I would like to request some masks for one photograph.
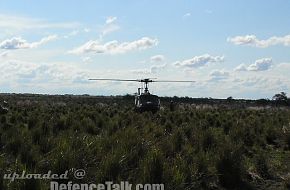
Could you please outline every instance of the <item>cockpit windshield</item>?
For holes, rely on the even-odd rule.
[[[158,96],[152,95],[141,95],[140,97],[140,101],[143,103],[147,102],[151,102],[157,104],[159,101]]]

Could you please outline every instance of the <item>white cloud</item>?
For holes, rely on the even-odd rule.
[[[280,90],[289,89],[290,85],[289,81],[286,79],[282,77],[277,78],[273,77],[255,76],[249,76],[251,77],[239,78],[239,79],[232,82],[238,83],[238,86],[242,86],[249,90],[249,88],[252,88],[256,90],[262,90],[267,92],[272,91],[273,91],[272,95],[273,94],[276,92],[279,92]]]
[[[244,64],[242,64],[235,68],[234,71],[265,71],[270,69],[272,65],[273,61],[272,62],[272,58],[261,58],[263,59],[259,59],[255,61],[256,62],[252,64],[248,66],[247,66]]]
[[[183,15],[183,18],[186,18],[191,16],[191,13],[187,13]]]
[[[68,38],[74,36],[75,36],[80,33],[79,32],[78,30],[74,30],[72,31],[66,35],[65,34],[64,38]]]
[[[29,78],[29,76],[33,76],[34,74],[34,70],[37,66],[38,65],[26,62],[21,61],[9,60],[10,61],[1,62],[0,67],[0,77],[2,80],[5,79],[5,81],[9,80],[17,80],[21,81],[21,79]]]
[[[5,40],[0,43],[0,48],[3,49],[20,49],[29,48],[30,44],[25,41],[27,40],[25,40],[20,37],[13,37],[15,38],[7,39]]]
[[[91,29],[89,28],[82,28],[84,29],[74,30],[73,30],[65,35],[63,37],[67,39],[68,38],[82,34],[91,32]]]
[[[223,70],[215,70],[211,72],[209,76],[210,76],[210,81],[216,81],[223,80],[229,78],[230,74],[230,72]]]
[[[8,30],[24,30],[39,29],[58,28],[75,28],[79,26],[80,24],[76,22],[61,22],[63,23],[58,22],[56,23],[47,21],[47,20],[31,18],[29,17],[20,16],[16,16],[10,15],[0,14],[0,28],[3,29]]]
[[[290,44],[290,35],[288,35],[280,37],[274,36],[269,38],[265,40],[261,40],[259,39],[254,35],[244,35],[246,36],[242,36],[230,37],[226,40],[236,45],[248,45],[261,48],[268,48],[266,47],[282,44],[280,45],[289,46]]]
[[[7,51],[2,52],[0,54],[0,58],[5,58],[9,56],[9,52]]]
[[[111,25],[106,25],[102,30],[102,36],[100,37],[102,37],[108,34],[116,31],[120,29],[120,27],[119,26],[114,24],[109,24]]]
[[[120,28],[120,26],[116,23],[117,19],[117,17],[111,16],[109,17],[107,17],[106,21],[103,27],[102,28],[101,34],[100,38],[101,38],[106,35],[115,31],[119,30]]]
[[[251,71],[264,71],[269,69],[272,65],[272,58],[264,58],[262,59],[256,60],[254,64],[249,65],[248,70]]]
[[[89,28],[85,28],[82,30],[86,33],[90,32],[92,30]]]
[[[151,74],[151,71],[148,69],[133,69],[135,70],[130,70],[130,72],[135,74],[142,75],[146,75]]]
[[[92,58],[90,57],[83,57],[82,60],[85,64],[86,63],[92,62]]]
[[[192,68],[196,68],[204,66],[210,63],[214,63],[223,62],[224,60],[224,56],[212,56],[208,54],[203,54],[205,55],[198,56],[194,56],[193,58],[182,61],[178,61],[173,64],[176,66]]]
[[[10,39],[7,39],[1,42],[0,43],[0,49],[26,49],[35,48],[50,41],[54,40],[58,37],[55,35],[51,35],[43,38],[39,41],[30,43],[20,37],[14,37]]]
[[[163,55],[155,55],[151,57],[150,56],[150,61],[153,62],[161,62],[165,60],[165,56]]]
[[[234,71],[247,71],[247,66],[245,64],[241,64],[235,68]]]
[[[121,94],[135,92],[136,83],[129,83],[134,86],[128,87],[126,83],[109,83],[87,81],[87,79],[95,76],[104,77],[121,78],[125,76],[129,78],[138,78],[146,76],[154,76],[154,69],[158,67],[158,77],[163,76],[165,80],[167,76],[161,74],[162,69],[166,69],[166,65],[154,65],[146,70],[137,70],[129,72],[124,70],[122,71],[90,70],[79,67],[80,66],[70,62],[62,63],[51,63],[29,62],[10,60],[10,61],[0,61],[0,85],[2,89],[10,89],[5,91],[18,92],[57,93],[75,93],[80,94],[84,93],[97,94]],[[197,97],[219,97],[224,98],[229,96],[254,98],[271,97],[275,92],[286,91],[285,89],[289,89],[290,85],[289,81],[287,77],[287,72],[281,76],[278,69],[277,76],[266,76],[261,73],[248,72],[240,76],[235,75],[226,70],[213,70],[208,76],[201,73],[193,78],[198,79],[196,83],[187,86],[169,85],[159,86],[159,84],[153,84],[152,89],[160,95],[168,95],[172,96],[176,95],[183,96],[187,94]],[[281,66],[281,70],[285,70],[290,67],[286,63]],[[220,85],[216,89],[217,81],[221,81]],[[133,73],[141,74],[137,77]]]
[[[150,69],[151,73],[155,74],[166,68],[167,64],[162,64],[164,65],[154,65],[150,67]]]
[[[98,95],[121,94],[128,92],[135,92],[135,87],[132,89],[124,87],[126,85],[120,86],[114,85],[111,83],[105,84],[99,83],[97,84],[87,79],[97,76],[102,77],[111,76],[117,78],[121,78],[114,70],[114,73],[106,70],[92,70],[84,69],[76,65],[76,63],[70,62],[52,63],[30,62],[26,62],[14,60],[0,62],[0,83],[1,89],[7,92],[34,93],[57,94],[85,94],[85,93]],[[128,89],[125,92],[124,89]]]
[[[77,30],[75,30],[69,33],[70,36],[74,36],[78,34],[80,32]]]
[[[111,16],[109,17],[107,17],[106,22],[106,24],[110,24],[114,23],[117,19],[117,17]]]
[[[160,65],[153,65],[149,68],[151,69],[143,69],[131,70],[130,72],[137,74],[155,74],[163,70],[167,67],[167,64],[164,64]]]
[[[158,44],[158,40],[147,37],[143,37],[143,38],[134,41],[128,42],[124,42],[120,43],[117,41],[110,41],[104,44],[102,44],[98,41],[89,41],[83,45],[68,52],[71,53],[75,54],[92,53],[107,53],[112,54],[125,53],[136,50],[142,50],[150,48],[157,45]]]
[[[18,84],[26,83],[27,84],[34,85],[41,84],[45,84],[53,82],[62,83],[69,83],[67,82],[73,83],[88,82],[89,77],[87,72],[79,68],[72,66],[67,63],[38,63],[28,62],[16,60],[8,60],[0,64],[0,79],[6,81],[10,81],[15,82]]]

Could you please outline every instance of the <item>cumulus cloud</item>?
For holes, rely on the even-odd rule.
[[[105,53],[114,54],[125,53],[136,50],[142,50],[150,48],[157,45],[158,44],[158,40],[147,37],[143,37],[143,38],[134,41],[128,42],[124,42],[120,43],[117,41],[110,41],[106,43],[102,44],[98,41],[89,41],[83,45],[68,52],[71,53],[75,54],[92,53]]]
[[[0,49],[26,49],[35,48],[50,41],[54,40],[58,37],[55,35],[51,35],[43,38],[39,41],[30,43],[20,37],[14,37],[10,39],[7,39],[1,42],[0,43]]]
[[[280,91],[284,91],[285,89],[289,89],[290,84],[287,78],[281,77],[276,78],[267,76],[253,76],[251,77],[241,78],[237,80],[233,81],[233,82],[237,83],[239,87],[243,86],[247,88],[251,87],[255,89],[260,89],[268,92],[271,91],[275,92]]]
[[[3,49],[20,49],[29,48],[30,44],[25,40],[20,37],[13,37],[15,38],[7,39],[5,40],[0,43],[0,48]]]
[[[258,39],[255,35],[244,35],[246,36],[242,36],[230,37],[226,40],[236,45],[247,45],[262,48],[268,48],[266,47],[282,44],[280,45],[289,46],[290,44],[290,35],[288,35],[280,37],[274,36],[267,39],[263,40]]]
[[[11,81],[15,81],[18,83],[36,84],[54,82],[59,82],[57,83],[66,82],[74,82],[72,83],[88,82],[88,77],[89,79],[88,73],[81,69],[73,66],[70,66],[66,63],[38,63],[28,62],[16,60],[8,60],[0,64],[0,79],[3,79]]]
[[[143,69],[131,70],[132,73],[139,74],[155,74],[163,70],[167,67],[167,64],[164,64],[160,65],[153,65],[149,68],[151,69]]]
[[[212,56],[208,54],[203,54],[205,55],[198,56],[194,56],[193,58],[182,61],[178,61],[174,63],[175,66],[184,67],[192,68],[196,68],[204,66],[210,63],[214,63],[223,62],[224,60],[224,56]]]
[[[70,62],[51,62],[47,63],[37,62],[28,62],[16,60],[0,61],[0,85],[4,91],[17,92],[42,93],[65,94],[67,93],[78,94],[90,93],[95,94],[119,94],[124,93],[124,88],[129,89],[128,86],[124,87],[124,85],[117,88],[117,85],[112,88],[113,84],[112,83],[106,84],[99,83],[97,85],[87,79],[95,76],[103,77],[108,76],[119,78],[125,74],[119,75],[119,71],[97,70],[93,70],[85,69],[74,63]],[[129,74],[127,70],[126,74]],[[133,89],[135,92],[135,87]],[[133,90],[128,90],[129,92]]]
[[[215,70],[211,72],[210,75],[210,80],[213,81],[217,81],[226,79],[230,76],[230,72],[223,70]]]
[[[12,80],[14,81],[25,82],[29,79],[35,77],[35,69],[37,68],[37,64],[30,63],[21,61],[13,60],[7,60],[9,61],[1,62],[0,67],[0,78],[2,79],[11,81]]]
[[[251,64],[248,66],[247,66],[244,64],[243,64],[240,65],[233,70],[237,71],[265,71],[270,69],[272,65],[273,61],[272,62],[272,58],[261,58],[263,59],[259,59],[254,62],[256,63]]]
[[[151,62],[161,62],[165,60],[165,56],[163,55],[153,55],[155,56],[151,56],[150,59]]]
[[[247,71],[247,66],[245,64],[241,64],[235,68],[234,71]]]
[[[264,71],[269,69],[272,65],[272,58],[264,58],[262,59],[256,60],[254,64],[249,65],[248,70],[251,71]]]

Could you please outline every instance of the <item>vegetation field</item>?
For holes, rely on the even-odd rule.
[[[166,190],[203,189],[290,189],[290,110],[286,107],[282,107],[270,105],[257,106],[258,102],[241,102],[233,100],[225,100],[220,103],[209,100],[204,101],[185,98],[181,99],[175,98],[174,108],[169,106],[171,98],[164,98],[160,101],[163,106],[160,111],[154,114],[149,112],[143,113],[136,113],[133,109],[134,98],[129,96],[119,97],[65,96],[25,95],[1,95],[1,100],[7,100],[9,113],[0,115],[0,170],[1,176],[14,172],[21,174],[23,172],[44,174],[50,171],[61,174],[68,170],[83,169],[87,172],[83,180],[75,179],[69,172],[70,180],[74,182],[93,183],[128,181],[133,184],[142,183],[163,183]],[[2,177],[0,181],[0,189],[17,189],[21,190],[48,189],[49,185],[49,180],[16,180],[12,182]]]

